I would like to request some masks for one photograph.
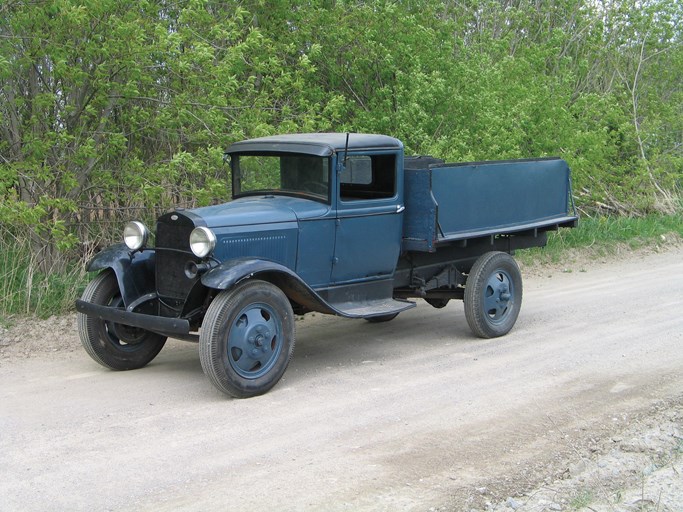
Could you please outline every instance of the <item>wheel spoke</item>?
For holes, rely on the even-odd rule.
[[[235,347],[242,350],[246,349],[247,341],[246,334],[248,329],[248,325],[247,316],[243,314],[236,320],[232,330],[231,329],[229,343],[231,347]]]
[[[248,320],[247,328],[251,328],[259,324],[262,324],[264,320],[261,314],[261,308],[255,307],[246,311],[244,315]]]
[[[499,298],[499,294],[496,293],[495,289],[490,286],[487,286],[484,301],[485,313],[489,315],[492,310],[497,312],[500,306],[498,302]]]
[[[233,327],[230,332],[228,343],[228,354],[231,359],[236,365],[244,370],[248,371],[249,359],[247,355],[248,345],[246,335],[249,323],[248,313],[239,316],[235,321]]]

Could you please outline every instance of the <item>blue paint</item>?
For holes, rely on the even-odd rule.
[[[291,299],[311,309],[349,316],[387,315],[405,309],[406,303],[393,300],[392,283],[400,281],[404,296],[421,296],[420,282],[425,283],[455,261],[471,266],[478,253],[493,250],[494,238],[505,234],[524,238],[523,247],[543,245],[546,239],[536,234],[562,226],[575,226],[576,214],[569,212],[569,168],[562,159],[547,159],[449,164],[431,157],[411,157],[404,160],[402,142],[384,135],[334,134],[279,135],[235,143],[226,151],[232,158],[234,188],[240,188],[240,155],[272,156],[276,172],[263,181],[274,189],[249,192],[228,203],[172,213],[163,217],[168,235],[173,235],[176,224],[178,236],[167,236],[174,246],[161,248],[173,269],[156,269],[156,280],[167,279],[162,290],[193,290],[184,301],[173,295],[176,310],[191,311],[203,308],[204,295],[212,289],[226,289],[245,278],[258,275],[287,289]],[[154,249],[149,249],[132,257],[118,245],[103,252],[91,265],[91,270],[114,268],[127,304],[154,289]],[[193,226],[206,226],[217,236],[213,253],[198,266],[186,240]],[[290,169],[298,175],[318,175],[329,192],[327,196],[294,184],[286,172]],[[204,275],[188,274],[183,265],[193,263]],[[258,169],[249,169],[250,177],[259,183]],[[316,173],[306,173],[308,162],[315,166]],[[508,246],[497,244],[497,250],[509,251]],[[160,298],[164,299],[161,286],[156,282]]]
[[[96,319],[102,329],[130,326],[199,342],[203,367],[219,390],[244,397],[245,390],[234,383],[243,380],[258,393],[267,391],[282,376],[279,367],[285,347],[293,347],[291,314],[313,311],[353,318],[388,320],[417,304],[406,299],[420,297],[436,307],[443,307],[449,299],[464,299],[466,317],[476,335],[486,337],[505,335],[515,322],[521,301],[521,275],[509,255],[516,249],[544,246],[547,231],[577,225],[576,212],[569,212],[570,184],[568,164],[559,159],[449,164],[431,157],[404,158],[402,142],[388,136],[332,133],[275,136],[236,143],[227,150],[232,169],[234,202],[168,213],[157,219],[157,247],[131,252],[121,244],[106,249],[90,263],[88,270],[114,270],[126,311],[117,304],[103,305],[81,300],[76,303],[78,313]],[[213,248],[204,258],[194,255],[189,244],[192,231],[201,227]],[[250,279],[269,282],[257,297],[239,294],[238,284]],[[280,289],[290,302],[288,306],[273,298],[272,285]],[[224,374],[217,371],[214,349],[219,345]],[[82,339],[92,337],[80,321]],[[224,317],[227,303],[237,309]],[[490,268],[495,257],[501,268]]]
[[[571,195],[568,166],[563,159],[544,159],[456,164],[438,164],[419,169],[406,169],[406,210],[403,235],[403,246],[406,251],[435,251],[438,245],[460,240],[517,232],[570,222],[576,218],[575,214],[569,212],[569,199]]]

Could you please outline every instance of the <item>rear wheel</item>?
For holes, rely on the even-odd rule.
[[[464,292],[464,305],[467,322],[474,334],[483,338],[491,338],[505,335],[511,330],[517,319],[522,304],[522,280],[520,271],[515,261],[509,254],[501,252],[487,252],[476,261],[469,274]]]
[[[91,358],[103,366],[115,370],[129,370],[143,367],[155,358],[163,347],[166,341],[166,337],[145,330],[116,323],[78,313],[78,330],[81,343]],[[115,308],[123,308],[124,306],[115,274],[110,269],[97,276],[86,288],[82,296],[83,301]]]
[[[210,305],[203,322],[200,334],[200,360],[204,371],[216,388],[233,397],[244,398],[263,394],[272,388],[284,374],[293,353],[295,342],[294,315],[289,300],[283,292],[271,283],[255,280],[246,282],[232,289],[220,292]]]

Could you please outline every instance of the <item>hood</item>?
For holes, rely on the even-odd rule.
[[[282,196],[256,196],[252,197],[242,198],[223,204],[193,209],[189,211],[202,218],[209,228],[233,227],[250,225],[295,222],[303,218],[310,218],[324,215],[329,210],[329,206],[314,201]]]
[[[224,204],[194,209],[190,211],[203,219],[209,228],[232,227],[261,224],[296,222],[297,218],[295,213],[291,209],[270,201],[250,198],[233,201]]]

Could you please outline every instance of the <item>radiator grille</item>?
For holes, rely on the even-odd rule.
[[[184,269],[188,261],[192,260],[198,263],[201,260],[192,254],[189,244],[189,236],[195,226],[191,219],[177,212],[161,216],[157,221],[156,244],[156,274],[157,292],[161,298],[181,300],[185,299],[198,278],[190,279],[185,275]]]

